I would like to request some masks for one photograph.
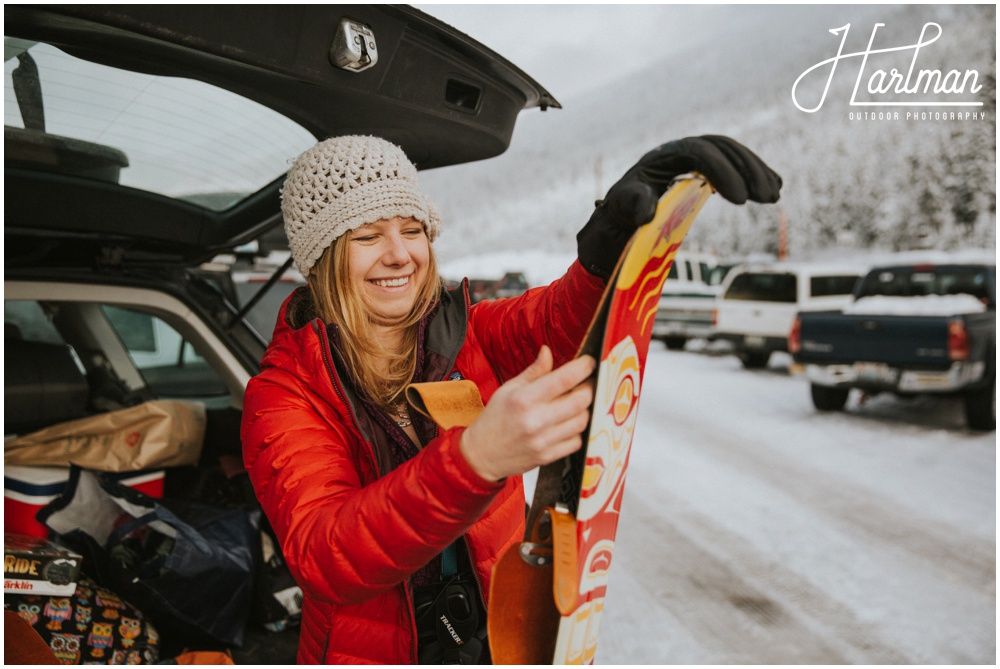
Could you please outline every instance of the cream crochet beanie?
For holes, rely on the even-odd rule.
[[[434,240],[440,232],[440,218],[436,208],[420,191],[416,169],[401,148],[385,140],[369,136],[343,136],[328,139],[318,143],[297,158],[289,171],[281,192],[283,218],[290,249],[297,268],[305,277],[324,251],[340,236],[363,225],[385,219],[411,217],[425,224],[430,241]]]

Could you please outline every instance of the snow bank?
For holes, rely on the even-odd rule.
[[[970,313],[984,312],[987,308],[979,299],[967,294],[941,296],[937,295],[903,297],[897,296],[873,296],[860,298],[843,309],[844,314],[865,315],[933,316],[947,316]]]

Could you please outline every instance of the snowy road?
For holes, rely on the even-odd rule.
[[[652,343],[609,590],[596,659],[600,664],[956,663],[994,664],[996,657],[996,436],[966,431],[959,402],[876,398],[859,407],[853,396],[846,414],[817,414],[811,406],[806,381],[787,373],[787,357],[775,356],[768,371],[745,371],[734,357],[671,351]]]

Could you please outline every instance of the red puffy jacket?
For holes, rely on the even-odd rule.
[[[460,428],[440,432],[415,457],[389,472],[378,464],[373,442],[387,438],[367,416],[335,368],[325,327],[318,319],[296,326],[285,321],[291,297],[282,307],[273,339],[262,361],[262,372],[252,379],[245,394],[242,433],[245,464],[259,500],[279,539],[285,558],[304,595],[298,662],[407,664],[416,662],[416,631],[408,578],[463,535],[482,594],[488,596],[492,567],[505,548],[521,539],[524,529],[524,492],[520,476],[494,483],[480,479],[459,452]],[[542,344],[550,345],[558,365],[573,357],[602,294],[604,282],[586,272],[576,261],[564,277],[548,287],[533,289],[519,297],[469,306],[468,289],[443,292],[441,307],[427,326],[424,351],[438,381],[455,371],[477,384],[485,403],[504,381],[518,374],[533,360]]]

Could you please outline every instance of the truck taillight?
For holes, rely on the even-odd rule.
[[[801,349],[801,318],[798,315],[794,320],[788,336],[788,346],[789,352],[793,355],[797,354]]]
[[[716,309],[713,309],[712,316],[712,324],[713,328],[717,327],[719,322],[719,317],[718,319],[719,311],[716,307]]]
[[[969,358],[970,350],[969,338],[963,321],[957,319],[949,321],[948,327],[948,349],[949,359],[955,361],[966,360]]]

